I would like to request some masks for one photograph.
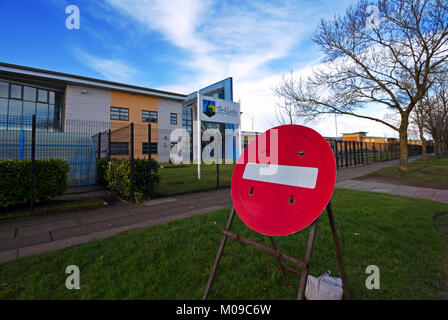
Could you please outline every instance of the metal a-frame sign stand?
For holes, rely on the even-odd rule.
[[[285,276],[285,271],[300,275],[300,279],[297,297],[298,300],[303,300],[305,296],[306,285],[310,268],[311,258],[315,240],[319,217],[311,224],[304,261],[291,257],[277,250],[272,236],[268,236],[271,246],[271,248],[243,237],[230,231],[236,211],[232,208],[226,227],[222,231],[223,235],[214,264],[205,289],[203,300],[207,299],[220,262],[227,239],[230,237],[245,244],[261,250],[274,256],[277,264],[283,277]],[[340,270],[343,287],[343,293],[346,299],[351,299],[346,273],[344,267],[340,245],[335,223],[331,200],[326,207],[333,238],[337,258]],[[302,269],[301,271],[285,265],[282,261],[288,262]]]

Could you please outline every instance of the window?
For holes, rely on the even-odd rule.
[[[173,125],[177,125],[177,113],[170,113],[170,124]]]
[[[129,119],[129,109],[127,108],[111,107],[110,110],[110,119],[113,120],[117,120],[128,121]]]
[[[151,143],[151,154],[157,154],[158,152],[158,146],[157,142],[153,142],[155,143]],[[142,143],[142,153],[144,154],[148,154],[148,143]]]
[[[9,94],[9,83],[1,81],[0,82],[0,97],[4,98],[8,98]]]
[[[146,110],[142,111],[142,122],[148,122],[157,123],[158,121],[158,113],[155,111],[144,111]]]
[[[192,131],[192,108],[190,107],[183,107],[182,121],[182,125],[184,129],[186,129],[191,135]]]
[[[0,127],[10,129],[20,129],[31,130],[31,116],[36,114],[38,127],[38,130],[61,131],[61,121],[62,93],[24,85],[24,86],[4,81],[0,81],[0,117],[4,116]]]
[[[11,84],[10,89],[10,98],[15,99],[22,99],[22,86],[19,85]]]
[[[38,101],[44,103],[48,103],[48,92],[47,90],[43,90],[39,89],[38,92]]]
[[[23,100],[29,101],[33,102],[36,101],[36,88],[29,87],[25,86],[24,89],[24,95]]]
[[[110,145],[110,155],[128,155],[129,153],[129,143],[127,142],[111,142]]]

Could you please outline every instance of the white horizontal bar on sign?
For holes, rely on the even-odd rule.
[[[313,189],[315,188],[319,169],[310,167],[290,166],[253,163],[247,163],[243,175],[243,179],[258,181],[277,184],[299,187]]]

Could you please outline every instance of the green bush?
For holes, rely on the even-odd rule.
[[[5,160],[0,162],[0,206],[5,208],[10,206],[28,203],[30,200],[30,180],[31,160]],[[35,202],[40,203],[61,195],[65,192],[67,185],[67,174],[69,170],[68,164],[64,161],[60,159],[35,160]]]
[[[109,160],[110,161],[118,161],[118,159],[112,158],[110,160],[107,158],[101,158],[96,160],[97,168],[97,181],[98,185],[105,187],[107,187],[106,172]]]
[[[107,188],[113,192],[126,199],[130,199],[130,160],[126,159],[124,160],[116,160],[108,162],[106,169],[105,179],[107,182]],[[134,164],[134,179],[135,183],[134,190],[134,197],[136,202],[140,202],[147,197],[148,191],[148,159],[135,159]],[[159,170],[159,164],[153,159],[151,159],[151,166],[152,170],[151,175],[151,186],[152,194],[155,195],[158,193],[158,188],[160,183]]]

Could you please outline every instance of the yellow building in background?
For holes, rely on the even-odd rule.
[[[399,139],[395,138],[367,136],[367,132],[357,132],[353,133],[344,133],[343,136],[343,141],[351,142],[355,142],[372,143],[393,144],[395,144],[399,143]],[[408,144],[413,145],[422,145],[422,142],[419,140],[408,140]]]

